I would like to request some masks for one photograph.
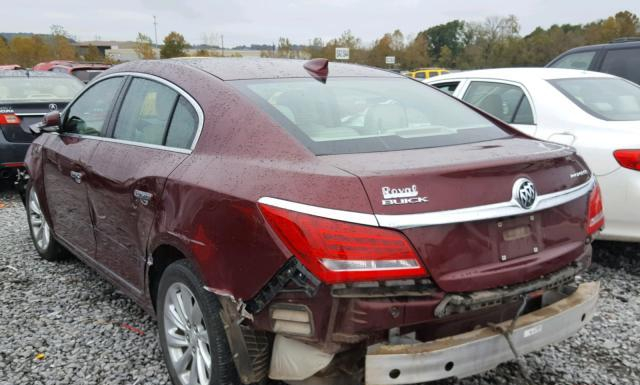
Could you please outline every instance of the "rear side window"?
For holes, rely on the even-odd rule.
[[[625,121],[633,121],[640,120],[640,86],[629,81],[618,78],[572,78],[568,79],[558,79],[548,81],[554,86],[574,103],[588,113],[596,117],[604,120]]]
[[[446,82],[448,83],[443,83],[433,84],[433,86],[449,94],[453,94],[457,88],[459,84],[459,82]]]
[[[425,79],[426,77],[425,72],[421,71],[420,72],[416,72],[415,74],[415,78],[418,79]]]
[[[508,123],[521,124],[534,124],[533,115],[531,109],[531,105],[523,90],[518,86],[496,82],[492,82],[472,81],[462,99]]]
[[[596,52],[594,51],[584,51],[586,52],[581,52],[569,54],[563,57],[550,65],[550,67],[557,68],[574,69],[585,70],[589,69]]]
[[[181,96],[175,109],[168,132],[166,142],[166,146],[186,149],[190,148],[197,130],[198,120],[197,114],[193,107],[185,98]]]
[[[117,77],[104,80],[92,86],[77,99],[71,106],[66,113],[64,128],[65,132],[75,133],[84,135],[103,136],[104,134],[105,123],[113,103],[122,84],[124,78]]]
[[[439,72],[437,71],[432,71],[430,72],[429,73],[429,78],[435,77],[439,75]]]
[[[118,139],[157,145],[163,144],[171,115],[178,98],[177,92],[159,83],[147,79],[133,78],[123,102],[115,127],[113,137]]]
[[[634,48],[632,49],[625,49],[609,50],[606,55],[602,65],[601,71],[621,77],[632,81],[640,85],[640,48]]]
[[[509,137],[507,133],[465,105],[423,84],[404,78],[330,78],[324,83],[310,79],[297,79],[248,80],[231,82],[255,102],[285,129],[318,155],[390,151],[445,146],[491,140]]]

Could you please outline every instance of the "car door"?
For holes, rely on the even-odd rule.
[[[86,185],[87,165],[99,143],[96,139],[104,135],[110,113],[123,83],[123,77],[115,77],[105,81],[96,83],[81,94],[64,112],[60,134],[50,136],[43,146],[44,172],[45,189],[49,208],[52,218],[54,233],[61,241],[86,257],[93,257],[95,253],[95,242],[92,213],[88,202]]]
[[[121,99],[119,110],[110,130],[111,138],[100,143],[91,160],[91,170],[89,196],[96,218],[97,260],[126,285],[140,294],[144,287],[144,274],[147,257],[146,247],[150,230],[161,204],[160,199],[167,177],[189,154],[201,120],[196,111],[195,102],[185,93],[166,81],[150,77],[135,76],[130,79],[126,93]]]
[[[537,128],[530,96],[521,85],[512,82],[493,80],[471,80],[466,88],[462,97],[463,100],[502,120],[528,135],[535,136]]]
[[[620,48],[607,50],[601,65],[600,71],[618,76],[640,84],[640,47],[635,48]]]

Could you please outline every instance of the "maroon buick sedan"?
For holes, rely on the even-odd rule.
[[[575,334],[594,313],[599,290],[598,282],[577,283],[575,277],[590,265],[592,236],[604,225],[599,188],[584,161],[570,147],[534,140],[486,114],[422,83],[386,71],[316,59],[310,61],[229,59],[146,60],[115,66],[96,79],[60,113],[52,112],[31,129],[41,134],[30,147],[26,160],[29,176],[26,207],[34,244],[41,257],[52,261],[70,252],[85,262],[157,317],[160,340],[170,377],[177,384],[249,384],[271,379],[298,384],[406,384],[474,374]]]

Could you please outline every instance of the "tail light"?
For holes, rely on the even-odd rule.
[[[20,119],[17,115],[13,114],[0,114],[0,124],[8,124],[6,125],[13,124],[20,124]]]
[[[591,191],[589,201],[587,224],[587,231],[588,235],[592,235],[603,227],[605,223],[603,208],[601,191],[599,186],[596,182],[595,188]]]
[[[263,204],[260,204],[260,208],[267,221],[279,238],[310,272],[326,283],[330,284],[357,281],[373,281],[393,279],[422,277],[427,274],[415,251],[405,236],[397,231],[339,221],[296,212]]]
[[[634,170],[640,170],[640,150],[617,150],[614,152],[614,156],[618,162],[622,167]]]

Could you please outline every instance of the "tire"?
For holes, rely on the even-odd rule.
[[[48,261],[55,261],[63,259],[69,255],[66,251],[54,238],[52,230],[42,212],[42,208],[36,192],[30,184],[26,189],[25,196],[25,204],[30,235],[33,242],[34,246],[40,257]]]
[[[230,351],[223,325],[219,315],[221,308],[216,296],[203,290],[203,284],[195,272],[190,262],[186,260],[180,260],[168,266],[161,277],[156,304],[160,343],[166,365],[174,385],[196,384],[205,385],[232,385],[241,384]],[[209,359],[209,366],[207,371],[206,364],[207,352]],[[205,373],[194,382],[192,376],[198,376]],[[190,317],[186,318],[183,313],[191,313]],[[167,343],[170,338],[172,346]],[[194,375],[194,364],[197,369]],[[186,362],[181,367],[180,362]]]

